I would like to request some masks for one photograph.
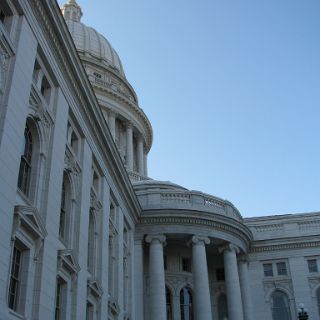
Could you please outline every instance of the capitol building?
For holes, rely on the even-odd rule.
[[[0,300],[0,320],[279,320],[294,320],[298,318],[298,305],[303,302],[311,320],[320,320],[320,212],[245,218],[231,202],[169,182],[157,181],[148,176],[148,154],[152,146],[153,136],[152,124],[140,106],[134,89],[128,81],[120,57],[102,34],[81,22],[83,12],[75,0],[69,0],[60,8],[56,0],[0,0]]]

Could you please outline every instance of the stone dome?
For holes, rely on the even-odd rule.
[[[75,0],[69,0],[61,9],[67,25],[79,54],[94,59],[97,64],[110,68],[125,78],[125,74],[119,57],[106,38],[94,29],[85,25],[80,22],[82,15],[81,7],[77,4]]]

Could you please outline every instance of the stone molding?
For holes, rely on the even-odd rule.
[[[166,285],[170,290],[173,296],[174,295],[179,296],[181,288],[188,287],[192,289],[193,289],[193,279],[191,273],[190,275],[175,273],[166,272],[165,275],[165,281]]]
[[[263,280],[263,287],[266,301],[271,301],[271,297],[273,293],[275,290],[279,290],[283,291],[287,294],[290,299],[292,299],[294,295],[293,287],[291,279],[288,278],[286,279]]]

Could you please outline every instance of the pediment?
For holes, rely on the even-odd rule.
[[[15,212],[16,226],[19,228],[24,228],[34,239],[38,239],[39,238],[43,239],[47,236],[47,232],[45,228],[44,223],[41,216],[36,208],[31,206],[26,206],[16,205],[14,211]]]
[[[103,290],[99,283],[95,280],[88,280],[88,295],[90,295],[90,294],[96,298],[101,298],[101,297],[103,294]]]
[[[75,258],[72,250],[59,250],[58,253],[58,267],[67,271],[68,273],[73,274],[77,273],[80,271],[80,267]]]
[[[109,299],[108,304],[109,314],[112,315],[118,315],[120,310],[118,305],[116,301],[112,299]]]

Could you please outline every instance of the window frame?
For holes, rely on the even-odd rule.
[[[19,238],[15,238],[12,248],[10,262],[10,267],[8,283],[7,296],[7,305],[9,309],[16,313],[24,316],[26,308],[26,301],[27,293],[28,279],[30,268],[30,248],[23,243]],[[13,262],[15,250],[19,250],[21,255],[20,256],[19,275],[15,276],[16,280],[18,280],[18,288],[16,288],[16,301],[14,301],[14,305],[10,307],[11,284],[12,280],[12,276],[14,261]]]
[[[66,318],[67,311],[68,297],[68,281],[63,277],[59,274],[58,273],[56,280],[55,301],[55,303],[54,320],[65,320]],[[58,294],[59,291],[59,296]],[[58,311],[59,313],[56,312]]]
[[[275,263],[276,265],[277,275],[280,276],[288,276],[288,272],[287,263],[284,261],[280,261]],[[284,265],[284,269],[283,267]]]
[[[274,277],[273,265],[274,264],[269,262],[267,263],[263,263],[263,271],[264,277]],[[270,269],[266,269],[269,267],[271,267]]]
[[[307,259],[307,264],[309,273],[318,273],[319,271],[318,266],[318,262],[316,258],[311,258],[313,259]],[[311,262],[314,262],[314,265],[312,266],[311,267]],[[314,268],[313,270],[311,269]]]
[[[185,312],[184,308],[188,308],[188,314],[189,312],[188,319],[189,320],[193,320],[194,318],[193,297],[193,293],[190,287],[189,286],[185,286],[181,288],[179,294],[180,310],[180,314],[181,320],[185,320]],[[182,303],[182,299],[183,297],[183,301],[185,297],[181,295],[184,289],[188,291],[190,300],[188,304],[187,305],[184,300]]]
[[[182,256],[181,259],[181,269],[184,273],[185,272],[191,273],[192,271],[192,261],[190,257],[186,257]]]
[[[25,125],[23,145],[23,150],[21,153],[20,164],[19,169],[17,186],[20,191],[28,198],[30,197],[30,192],[32,173],[32,164],[34,156],[34,138],[29,125],[28,120]]]
[[[275,309],[275,302],[274,298],[276,294],[281,294],[283,295],[281,296],[286,298],[285,304],[287,305],[287,309],[286,309],[288,317],[286,318],[288,319],[283,319],[282,315],[281,314],[281,320],[293,320],[292,317],[291,311],[290,298],[287,293],[282,290],[278,289],[277,289],[273,291],[271,295],[271,308],[272,320],[276,320],[280,319],[279,317],[275,318],[275,310],[279,310],[279,308],[277,309]],[[281,310],[283,310],[282,307]]]

